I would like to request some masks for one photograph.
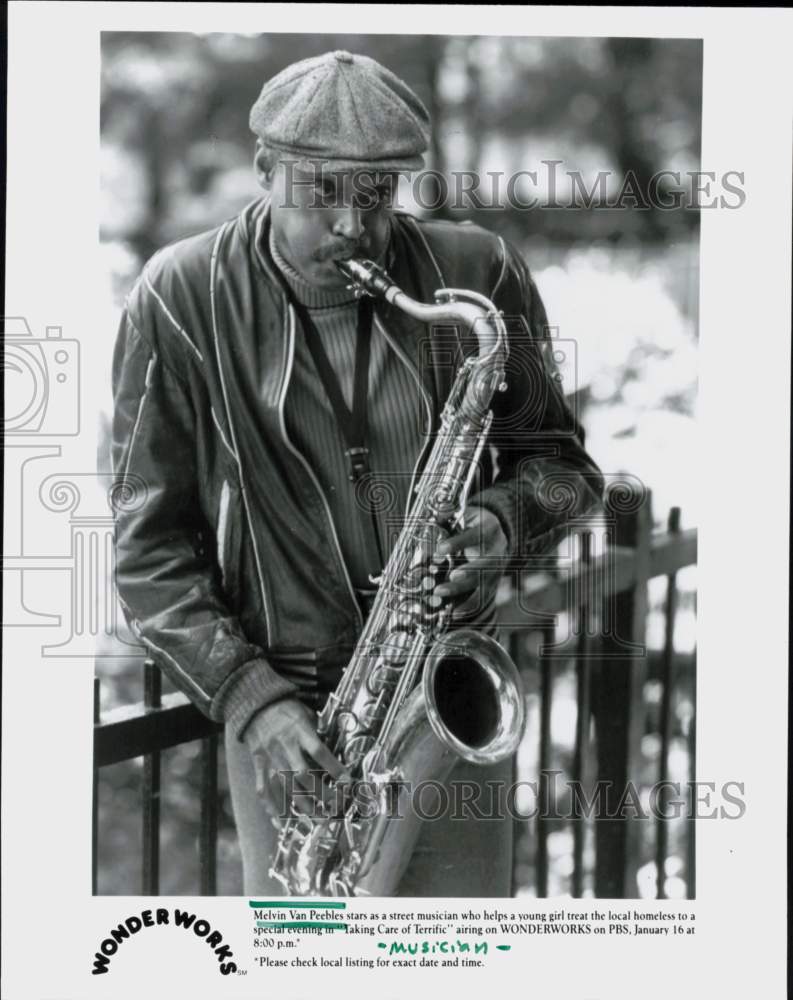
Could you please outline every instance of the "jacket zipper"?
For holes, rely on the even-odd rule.
[[[323,504],[336,550],[338,561],[342,571],[360,627],[364,627],[364,619],[343,556],[331,510],[318,479],[307,460],[291,441],[287,433],[284,412],[285,399],[293,367],[295,342],[295,318],[292,306],[288,304],[286,329],[287,347],[287,360],[284,380],[279,395],[278,410],[279,422],[283,439],[288,449],[303,465],[310,477]]]
[[[265,621],[266,645],[269,645],[271,636],[270,631],[271,614],[257,545],[239,453],[224,376],[218,335],[215,294],[217,260],[221,243],[230,224],[226,222],[220,230],[215,240],[211,257],[209,283],[211,320],[218,373],[230,437],[238,474],[242,504],[250,534]]]

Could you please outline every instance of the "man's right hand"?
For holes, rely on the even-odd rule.
[[[252,755],[256,777],[256,791],[267,803],[273,815],[283,822],[288,816],[289,792],[304,790],[306,794],[297,796],[295,804],[309,812],[312,794],[329,805],[333,797],[326,779],[350,781],[349,773],[319,738],[316,729],[316,716],[298,700],[284,700],[269,706],[257,713],[245,729],[244,740]]]

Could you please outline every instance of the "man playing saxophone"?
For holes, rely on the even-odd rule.
[[[378,584],[420,483],[457,369],[477,346],[471,332],[449,324],[432,328],[386,300],[357,295],[343,262],[363,259],[377,263],[412,302],[429,303],[438,289],[464,289],[490,300],[504,316],[508,362],[494,397],[488,442],[472,465],[461,522],[433,541],[438,564],[447,567],[431,585],[436,605],[453,608],[453,625],[492,629],[495,589],[503,572],[553,545],[571,515],[581,515],[595,503],[602,484],[548,363],[544,309],[523,260],[503,240],[475,226],[423,221],[393,209],[397,180],[421,167],[431,128],[426,109],[403,81],[367,57],[335,52],[290,66],[265,85],[251,112],[257,180],[264,194],[229,223],[172,245],[152,257],[127,301],[114,356],[113,468],[143,484],[145,499],[138,509],[118,513],[117,586],[130,626],[159,665],[204,713],[225,723],[229,778],[248,895],[282,892],[270,873],[284,816],[285,788],[326,799],[351,770],[318,735],[317,714],[337,687],[378,595]],[[510,893],[511,823],[445,817],[419,825],[410,863],[394,892],[400,895],[502,896]],[[462,783],[510,782],[510,758],[489,766],[460,763],[448,779]],[[542,488],[561,475],[575,497],[562,514],[541,499]]]

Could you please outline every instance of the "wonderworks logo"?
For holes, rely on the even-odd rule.
[[[94,958],[93,976],[108,973],[111,960],[123,943],[129,940],[145,928],[168,926],[178,927],[193,935],[212,949],[219,964],[219,973],[224,976],[232,974],[237,971],[237,964],[233,960],[233,953],[229,945],[223,943],[223,936],[218,930],[213,930],[209,922],[202,918],[197,918],[196,914],[175,908],[172,913],[168,908],[158,908],[154,910],[144,910],[138,915],[131,915],[110,931],[107,937],[103,939]]]

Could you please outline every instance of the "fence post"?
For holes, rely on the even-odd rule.
[[[159,895],[160,827],[160,797],[161,757],[159,749],[144,755],[141,792],[142,800],[142,894],[150,896]],[[147,659],[144,663],[144,705],[147,711],[155,711],[161,709],[162,676],[159,669],[153,661]]]
[[[591,675],[589,659],[590,647],[590,624],[592,612],[586,595],[575,611],[578,633],[575,658],[577,715],[572,777],[577,788],[584,789],[590,745],[589,739],[591,708]],[[574,843],[574,859],[571,892],[572,898],[582,898],[584,889],[584,851],[587,829],[585,816],[575,816],[578,809],[574,809],[573,827]],[[580,535],[582,571],[588,571],[591,562],[592,536],[591,531],[583,530]]]
[[[668,850],[668,823],[665,812],[669,797],[665,784],[668,779],[669,753],[674,726],[673,713],[673,697],[677,679],[674,643],[675,626],[677,607],[677,592],[676,573],[671,573],[667,578],[667,588],[665,610],[665,637],[661,668],[662,697],[660,713],[660,723],[661,743],[658,776],[659,788],[663,787],[664,791],[658,795],[659,814],[657,818],[656,851],[656,897],[660,899],[666,898],[665,882],[666,884],[665,863]],[[671,507],[666,529],[671,536],[679,533],[681,512],[679,507]]]
[[[548,895],[549,860],[548,853],[549,819],[551,800],[549,785],[552,760],[551,745],[551,716],[553,689],[553,670],[552,661],[548,651],[555,643],[555,626],[547,625],[542,630],[539,662],[540,676],[539,774],[536,863],[537,896],[545,899]]]
[[[200,889],[202,895],[217,895],[217,844],[218,822],[218,735],[214,734],[201,741],[201,795],[199,849]]]
[[[686,866],[687,899],[696,899],[696,823],[693,807],[686,822],[687,837]],[[690,723],[689,736],[689,788],[694,789],[697,778],[696,755],[696,740],[697,718],[696,710],[697,693],[696,653],[695,651],[694,670],[692,680],[692,696],[694,707],[694,715]]]
[[[97,895],[98,885],[98,808],[99,794],[98,790],[99,778],[99,771],[94,758],[92,793],[92,848],[91,879],[92,895]],[[95,727],[101,722],[100,698],[100,681],[98,677],[93,678],[93,721]]]
[[[611,522],[609,532],[611,544],[632,548],[635,553],[635,578],[631,589],[605,599],[602,618],[601,641],[602,657],[593,699],[593,707],[597,736],[598,780],[611,783],[601,797],[609,817],[618,813],[624,818],[597,819],[595,833],[596,853],[595,898],[629,898],[638,896],[636,878],[641,818],[637,818],[641,762],[641,741],[644,730],[643,688],[646,675],[646,649],[644,645],[652,520],[650,494],[632,490],[629,495],[621,488],[612,490],[606,499],[606,512]]]

